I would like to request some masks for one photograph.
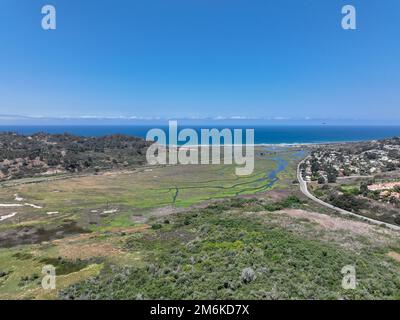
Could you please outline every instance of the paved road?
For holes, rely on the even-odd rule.
[[[297,171],[297,178],[299,182],[301,192],[307,197],[313,201],[321,205],[334,210],[340,213],[341,214],[356,217],[365,221],[382,226],[383,225],[391,229],[395,230],[400,231],[400,226],[398,226],[373,219],[365,217],[337,207],[323,201],[319,199],[313,195],[308,191],[307,182],[302,178],[300,167],[303,162],[307,160],[307,158],[306,158],[298,164]]]

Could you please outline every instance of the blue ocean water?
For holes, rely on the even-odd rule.
[[[197,131],[200,138],[200,130],[215,128],[220,130],[224,128],[233,129],[255,129],[255,144],[313,143],[330,142],[359,141],[379,139],[400,136],[400,126],[367,126],[345,125],[341,126],[337,125],[277,125],[235,126],[231,125],[227,126],[181,126],[177,129],[191,128]],[[144,138],[149,130],[153,128],[159,128],[164,130],[168,134],[168,127],[164,125],[119,125],[103,125],[99,126],[93,125],[70,125],[66,126],[60,125],[33,126],[23,125],[18,126],[0,126],[0,131],[11,131],[27,135],[38,132],[55,133],[68,133],[85,136],[100,136],[114,134],[123,134],[140,137]]]

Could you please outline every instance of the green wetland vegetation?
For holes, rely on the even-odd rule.
[[[400,242],[396,232],[338,216],[310,202],[301,195],[295,180],[297,163],[305,154],[294,148],[280,148],[276,150],[266,150],[261,148],[257,150],[254,175],[240,178],[234,175],[234,166],[186,166],[140,167],[130,170],[120,170],[58,180],[47,180],[35,183],[20,183],[8,184],[0,188],[0,204],[24,204],[18,207],[0,207],[0,217],[17,211],[16,215],[0,222],[0,298],[5,299],[375,299],[400,299]],[[54,291],[41,289],[42,267],[46,264],[55,265],[57,275],[57,287]],[[357,274],[356,290],[342,290],[342,268],[347,265],[355,266]]]

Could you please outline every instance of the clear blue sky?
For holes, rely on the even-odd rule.
[[[315,118],[400,120],[400,0],[173,0],[0,0],[0,114],[59,116],[96,115],[100,116],[131,115],[142,117],[214,117],[223,116]],[[57,31],[43,31],[41,27],[41,6],[52,3],[57,8]],[[357,10],[357,31],[341,30],[341,7],[346,4],[353,4]]]

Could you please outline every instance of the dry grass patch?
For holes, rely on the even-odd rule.
[[[387,254],[387,255],[392,258],[398,262],[400,262],[400,254],[396,252],[392,251]]]
[[[398,232],[381,227],[369,224],[365,222],[352,220],[347,218],[298,209],[283,209],[283,210],[272,212],[258,212],[254,214],[265,216],[266,222],[275,224],[285,229],[307,238],[321,241],[334,243],[344,248],[357,251],[366,246],[374,246],[381,247],[395,244],[399,236]]]
[[[323,228],[327,230],[334,230],[332,231],[344,230],[349,231],[357,235],[368,236],[376,229],[370,225],[365,223],[332,216],[315,212],[312,212],[299,209],[286,209],[279,212],[280,213],[286,214],[292,217],[302,219],[306,219],[316,223]]]
[[[65,258],[73,260],[79,259],[83,260],[91,258],[100,257],[106,257],[115,256],[125,253],[120,249],[115,247],[111,244],[107,243],[91,243],[89,244],[62,244],[59,248],[59,255]]]

